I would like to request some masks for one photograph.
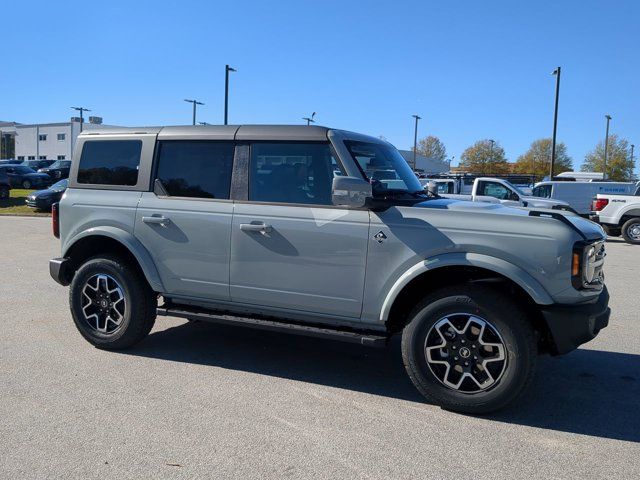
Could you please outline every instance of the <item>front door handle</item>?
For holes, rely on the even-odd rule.
[[[240,231],[255,232],[268,233],[272,230],[272,226],[261,222],[261,223],[240,224]]]
[[[149,224],[153,224],[160,225],[164,227],[169,226],[167,225],[171,222],[170,221],[169,219],[163,216],[157,216],[153,215],[155,216],[143,216],[142,219],[143,222]]]

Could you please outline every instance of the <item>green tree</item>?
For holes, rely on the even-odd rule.
[[[615,134],[609,135],[607,158],[606,173],[608,178],[614,181],[627,181],[632,179],[635,166],[635,161],[631,159],[629,149],[629,144],[627,140],[619,137]],[[596,146],[593,151],[589,152],[586,156],[581,168],[582,171],[604,172],[604,141],[600,141]]]
[[[537,140],[532,143],[528,151],[519,157],[514,166],[514,171],[518,173],[532,173],[539,177],[543,177],[549,174],[550,169],[552,138],[543,138]],[[572,159],[567,155],[565,143],[556,143],[556,158],[554,166],[554,175],[567,171],[572,171]]]
[[[493,143],[488,139],[478,141],[464,151],[461,156],[460,166],[469,172],[487,174],[508,173],[510,168],[503,149],[498,142]]]
[[[446,161],[446,149],[444,145],[440,139],[435,136],[430,135],[420,140],[419,141],[417,147],[417,153],[426,157],[430,159],[442,162]]]

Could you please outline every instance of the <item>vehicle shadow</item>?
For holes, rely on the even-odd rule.
[[[413,387],[405,373],[400,354],[400,339],[394,336],[388,349],[376,349],[332,341],[199,322],[184,324],[154,333],[137,347],[123,352],[125,354],[232,369],[363,392],[418,403],[426,402]],[[638,399],[640,395],[640,355],[580,349],[563,357],[540,357],[537,376],[524,398],[503,411],[483,417],[490,420],[612,439],[640,442],[640,416],[638,412]]]

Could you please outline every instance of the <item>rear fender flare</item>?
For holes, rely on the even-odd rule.
[[[164,287],[156,267],[150,254],[140,241],[135,238],[131,233],[116,227],[105,226],[103,227],[96,227],[85,230],[79,233],[66,242],[62,254],[63,258],[67,256],[67,252],[79,241],[85,238],[93,236],[101,236],[108,237],[119,242],[135,257],[152,289],[157,292],[164,292]]]

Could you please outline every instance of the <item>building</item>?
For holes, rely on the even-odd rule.
[[[414,170],[421,173],[427,174],[444,173],[449,171],[449,163],[429,158],[418,153],[416,156],[416,164]],[[399,150],[400,153],[407,162],[413,169],[413,158],[414,152],[411,150]]]
[[[15,154],[15,140],[16,126],[20,124],[14,122],[0,121],[0,159],[9,159],[14,158]]]
[[[70,122],[37,124],[15,124],[15,157],[19,160],[33,160],[37,159],[56,160],[67,160],[71,159],[77,136],[80,132],[81,125],[79,117],[73,117]],[[82,129],[87,130],[111,127],[102,124],[102,119],[98,117],[89,117],[89,123],[82,123]]]

